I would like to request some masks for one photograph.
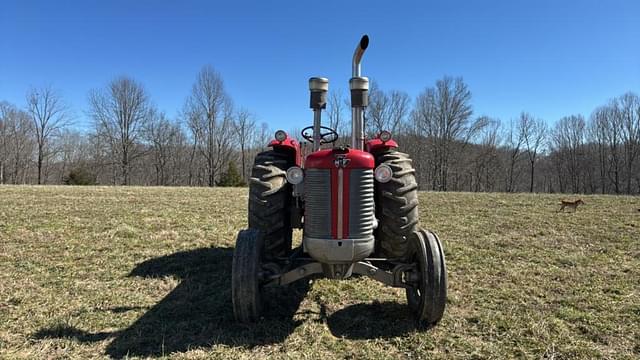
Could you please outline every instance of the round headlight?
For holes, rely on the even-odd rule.
[[[385,130],[384,130],[380,132],[379,137],[383,142],[387,142],[387,141],[391,140],[392,136],[390,132]]]
[[[286,178],[288,182],[294,185],[301,184],[304,178],[304,174],[303,170],[299,167],[295,166],[290,168],[286,171]]]
[[[374,176],[377,181],[381,183],[386,183],[392,179],[393,175],[392,169],[389,166],[385,164],[381,164],[376,168],[374,172]]]
[[[286,132],[282,130],[279,130],[275,132],[275,139],[280,142],[282,142],[287,139],[287,134]]]

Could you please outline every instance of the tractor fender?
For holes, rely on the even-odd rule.
[[[394,141],[396,140],[391,139],[385,142],[378,138],[374,138],[367,141],[366,146],[367,151],[370,153],[376,153],[382,151],[384,151],[390,148],[398,148],[398,144]]]
[[[299,142],[291,137],[287,133],[286,139],[282,141],[278,141],[277,139],[274,139],[267,145],[275,150],[278,150],[289,153],[294,155],[295,165],[299,167],[302,165],[302,154]]]

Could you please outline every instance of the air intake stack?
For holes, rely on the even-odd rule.
[[[330,82],[327,78],[319,77],[313,77],[309,79],[310,99],[310,108],[314,111],[313,134],[313,151],[319,151],[321,144],[321,115],[322,109],[326,109],[328,87]]]

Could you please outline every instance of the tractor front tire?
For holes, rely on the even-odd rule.
[[[289,154],[272,150],[259,153],[255,158],[250,180],[249,203],[249,227],[260,230],[264,235],[264,258],[270,259],[287,256],[291,249],[292,228],[291,223],[292,189],[286,178],[286,170],[293,165]]]
[[[234,315],[237,321],[245,323],[258,321],[262,312],[262,299],[261,292],[262,288],[260,276],[262,263],[263,237],[262,233],[258,230],[254,229],[247,229],[239,232],[234,250],[232,264],[232,302]]]
[[[438,237],[432,232],[424,230],[420,230],[413,233],[410,239],[410,249],[412,260],[416,264],[415,281],[412,286],[406,289],[406,295],[408,304],[416,319],[419,328],[429,328],[434,326],[442,319],[446,305],[447,293],[447,274],[443,247]]]
[[[408,250],[408,239],[414,231],[418,230],[418,187],[415,177],[415,170],[412,165],[412,161],[407,154],[391,150],[375,154],[376,165],[385,164],[393,170],[393,177],[386,183],[376,182],[376,210],[379,223],[375,234],[381,256],[391,258],[406,258]]]

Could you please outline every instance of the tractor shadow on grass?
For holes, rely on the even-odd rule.
[[[236,323],[233,317],[230,282],[233,248],[203,248],[181,252],[144,261],[135,267],[128,276],[132,277],[153,278],[172,276],[180,279],[179,285],[125,330],[93,334],[69,326],[61,325],[41,330],[33,336],[37,339],[50,338],[72,338],[82,342],[93,342],[113,338],[106,348],[106,354],[115,358],[133,356],[152,357],[220,344],[231,346],[251,347],[282,342],[303,321],[295,321],[293,317],[310,287],[307,282],[300,282],[286,288],[268,289],[265,295],[264,318],[256,324],[246,325]]]
[[[375,302],[366,304],[355,304],[339,310],[327,317],[327,325],[334,336],[352,339],[366,339],[389,338],[400,336],[416,330],[416,325],[414,320],[410,315],[407,305],[395,302]]]

